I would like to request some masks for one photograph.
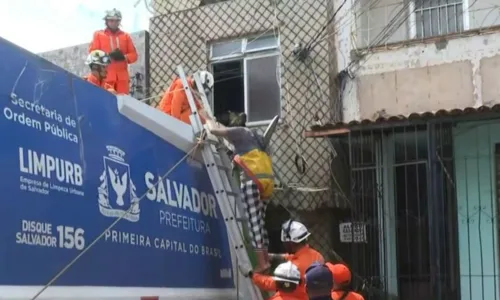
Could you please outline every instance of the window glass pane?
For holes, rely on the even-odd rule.
[[[422,18],[423,26],[423,37],[429,37],[432,35],[431,32],[431,23],[430,14],[430,10],[424,10],[423,13],[423,20]]]
[[[441,34],[439,29],[438,12],[439,11],[438,8],[434,8],[429,10],[430,12],[430,20],[431,34],[432,36],[436,36]]]
[[[276,115],[280,115],[280,99],[281,101],[279,79],[277,71],[279,67],[279,55],[274,56],[269,56],[260,58],[248,59],[246,65],[246,72],[248,111],[247,113],[248,121],[252,122],[270,120]]]
[[[457,32],[457,28],[456,23],[457,20],[456,7],[453,5],[449,6],[448,6],[447,10],[448,14],[448,23],[449,29],[448,33],[453,33]]]
[[[463,4],[460,4],[455,6],[456,8],[456,15],[457,31],[455,32],[462,32],[464,28],[463,27]]]
[[[241,40],[237,40],[235,41],[231,41],[213,44],[212,47],[212,58],[217,57],[226,56],[230,55],[241,54],[242,42]]]
[[[277,37],[273,36],[275,35],[272,35],[268,36],[263,36],[256,39],[255,37],[253,38],[248,38],[247,40],[246,51],[248,51],[265,48],[274,48],[278,47],[278,42]]]
[[[423,14],[421,11],[417,11],[415,12],[416,16],[416,20],[415,24],[416,28],[417,38],[422,38],[423,36],[423,20],[422,18]]]
[[[449,31],[449,25],[447,12],[446,7],[441,7],[439,10],[440,19],[439,17],[440,23],[440,29],[441,29],[440,33],[443,34],[447,34]]]

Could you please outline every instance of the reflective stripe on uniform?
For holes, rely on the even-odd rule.
[[[119,38],[116,36],[114,37],[116,42],[117,43],[113,43],[113,36],[109,36],[110,42],[111,51],[115,49],[119,49],[120,44],[119,43]],[[114,45],[116,44],[116,48]]]

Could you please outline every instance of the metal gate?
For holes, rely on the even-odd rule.
[[[357,275],[356,288],[364,290],[367,299],[456,299],[458,290],[456,204],[453,177],[453,144],[451,124],[434,124],[428,123],[423,125],[353,131],[346,137],[332,139],[335,145],[343,151],[349,162],[351,215],[349,232],[352,236],[347,247],[343,247],[344,257]]]

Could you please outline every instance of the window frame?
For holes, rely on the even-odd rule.
[[[247,72],[247,66],[248,60],[254,60],[262,58],[270,57],[275,56],[277,57],[278,74],[276,79],[278,79],[279,99],[279,112],[281,116],[282,107],[281,98],[282,94],[281,89],[281,54],[278,52],[274,52],[266,51],[252,55],[249,55],[243,58],[244,85],[244,101],[245,113],[247,114],[247,118],[249,118],[249,109],[248,84],[249,76],[246,76]],[[267,125],[273,120],[271,119],[267,120],[249,122],[248,123],[249,126],[254,126]]]
[[[416,22],[417,10],[415,0],[409,0],[410,2],[408,6],[410,16],[409,17],[409,39],[426,39],[438,36],[440,35],[433,35],[429,36],[417,37],[417,27]],[[466,31],[470,29],[469,6],[469,0],[462,0],[462,15],[463,31]]]
[[[243,92],[244,96],[244,110],[248,117],[249,114],[248,84],[247,67],[247,61],[249,60],[263,58],[273,56],[277,57],[278,78],[279,80],[278,84],[279,90],[279,114],[282,114],[283,105],[282,100],[281,63],[280,37],[273,34],[269,34],[267,35],[254,36],[230,40],[216,42],[209,45],[210,50],[209,53],[209,69],[213,74],[213,66],[216,64],[240,60],[242,61],[244,88]],[[213,46],[221,43],[239,41],[241,42],[241,53],[231,53],[227,55],[213,57]],[[252,41],[260,38],[271,37],[275,37],[276,43],[274,46],[266,46],[254,49],[247,50],[247,44],[251,43]],[[257,121],[251,122],[247,122],[247,126],[251,127],[254,126],[260,126],[269,124],[273,119],[268,120]],[[213,108],[214,106],[214,90],[211,91],[210,103]]]

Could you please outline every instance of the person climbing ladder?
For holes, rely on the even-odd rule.
[[[182,81],[180,78],[176,78],[164,94],[158,106],[158,109],[171,116],[187,124],[191,124],[190,116],[192,113],[185,90],[184,90]],[[214,83],[214,76],[209,72],[205,71],[201,71],[200,74],[201,83],[206,93],[209,93],[213,87]],[[192,78],[187,78],[188,86],[195,91],[197,89],[196,84]],[[197,109],[201,111],[202,107],[201,102],[195,97],[194,101]],[[204,118],[200,113],[200,118],[202,123],[206,123]]]
[[[213,135],[223,137],[234,146],[234,156],[233,160],[234,164],[240,171],[240,182],[243,205],[245,209],[245,215],[248,223],[249,233],[257,259],[257,266],[254,271],[257,272],[265,272],[269,270],[270,266],[268,254],[268,247],[269,243],[268,234],[264,222],[267,205],[267,201],[273,193],[274,187],[274,181],[271,158],[265,151],[264,140],[262,136],[256,132],[251,130],[246,127],[246,113],[236,114],[229,111],[229,121],[226,125],[218,124],[202,109],[199,114],[205,119],[208,129]]]

